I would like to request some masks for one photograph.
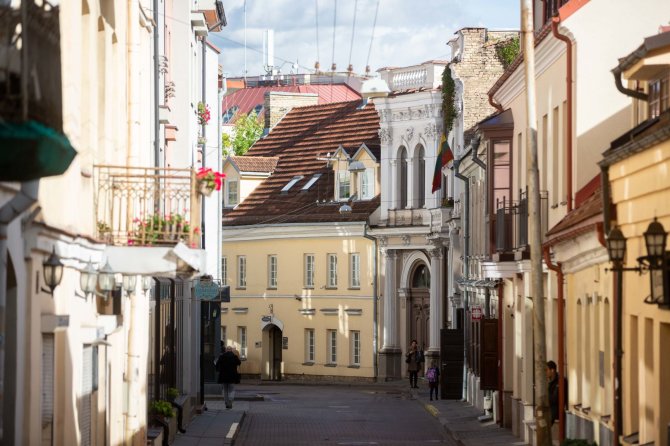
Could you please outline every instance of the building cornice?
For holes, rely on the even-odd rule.
[[[288,225],[264,225],[242,226],[224,226],[222,230],[223,242],[226,243],[273,239],[319,238],[337,238],[360,237],[365,236],[365,222],[351,222],[337,223],[330,222],[319,224],[304,224],[296,223]]]

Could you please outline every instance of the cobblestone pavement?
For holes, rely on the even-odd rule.
[[[245,391],[255,391],[264,396],[265,401],[251,402],[238,436],[235,442],[235,446],[276,445],[346,445],[353,446],[376,445],[456,445],[446,435],[439,421],[426,411],[423,406],[408,398],[407,394],[393,388],[354,386],[318,386],[275,385],[271,386],[245,387]]]

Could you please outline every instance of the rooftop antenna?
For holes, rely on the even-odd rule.
[[[244,0],[244,54],[244,84],[246,88],[247,72],[247,38],[246,7],[246,0]]]
[[[265,59],[264,64],[264,68],[267,75],[272,76],[276,73],[274,62],[274,31],[271,29],[269,29],[264,32],[264,47],[266,51],[264,51]]]

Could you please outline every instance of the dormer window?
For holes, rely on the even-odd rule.
[[[347,170],[338,170],[337,180],[338,182],[337,187],[338,195],[337,199],[341,201],[349,199],[351,195],[350,178],[351,173]]]
[[[369,167],[362,172],[358,174],[360,183],[359,184],[359,195],[362,200],[368,200],[373,198],[375,194],[375,183],[374,168]]]
[[[311,186],[320,178],[322,174],[318,173],[320,174],[315,174],[301,189],[302,192],[304,192],[308,191]]]
[[[649,118],[652,119],[657,117],[670,107],[670,73],[666,72],[663,76],[650,82],[649,85]]]
[[[286,193],[299,181],[304,177],[300,175],[301,176],[295,176],[281,189],[281,193]]]
[[[235,105],[226,110],[222,117],[222,120],[224,124],[230,122],[240,108],[236,105]]]

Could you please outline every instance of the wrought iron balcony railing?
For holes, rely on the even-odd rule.
[[[518,223],[517,225],[518,231],[516,239],[515,249],[520,250],[526,249],[529,245],[529,222],[528,193],[527,189],[520,192],[520,196],[517,215],[518,219]],[[541,242],[544,242],[548,228],[548,191],[540,191],[540,222]]]
[[[518,206],[512,202],[503,198],[503,200],[496,200],[495,227],[495,247],[497,252],[500,253],[511,252],[514,247],[514,236],[515,232],[513,226],[516,222],[516,215],[518,211]]]
[[[200,196],[198,192],[195,170],[189,169],[95,165],[95,199],[97,236],[108,244],[127,246],[168,246],[183,242],[191,247],[200,247]]]

